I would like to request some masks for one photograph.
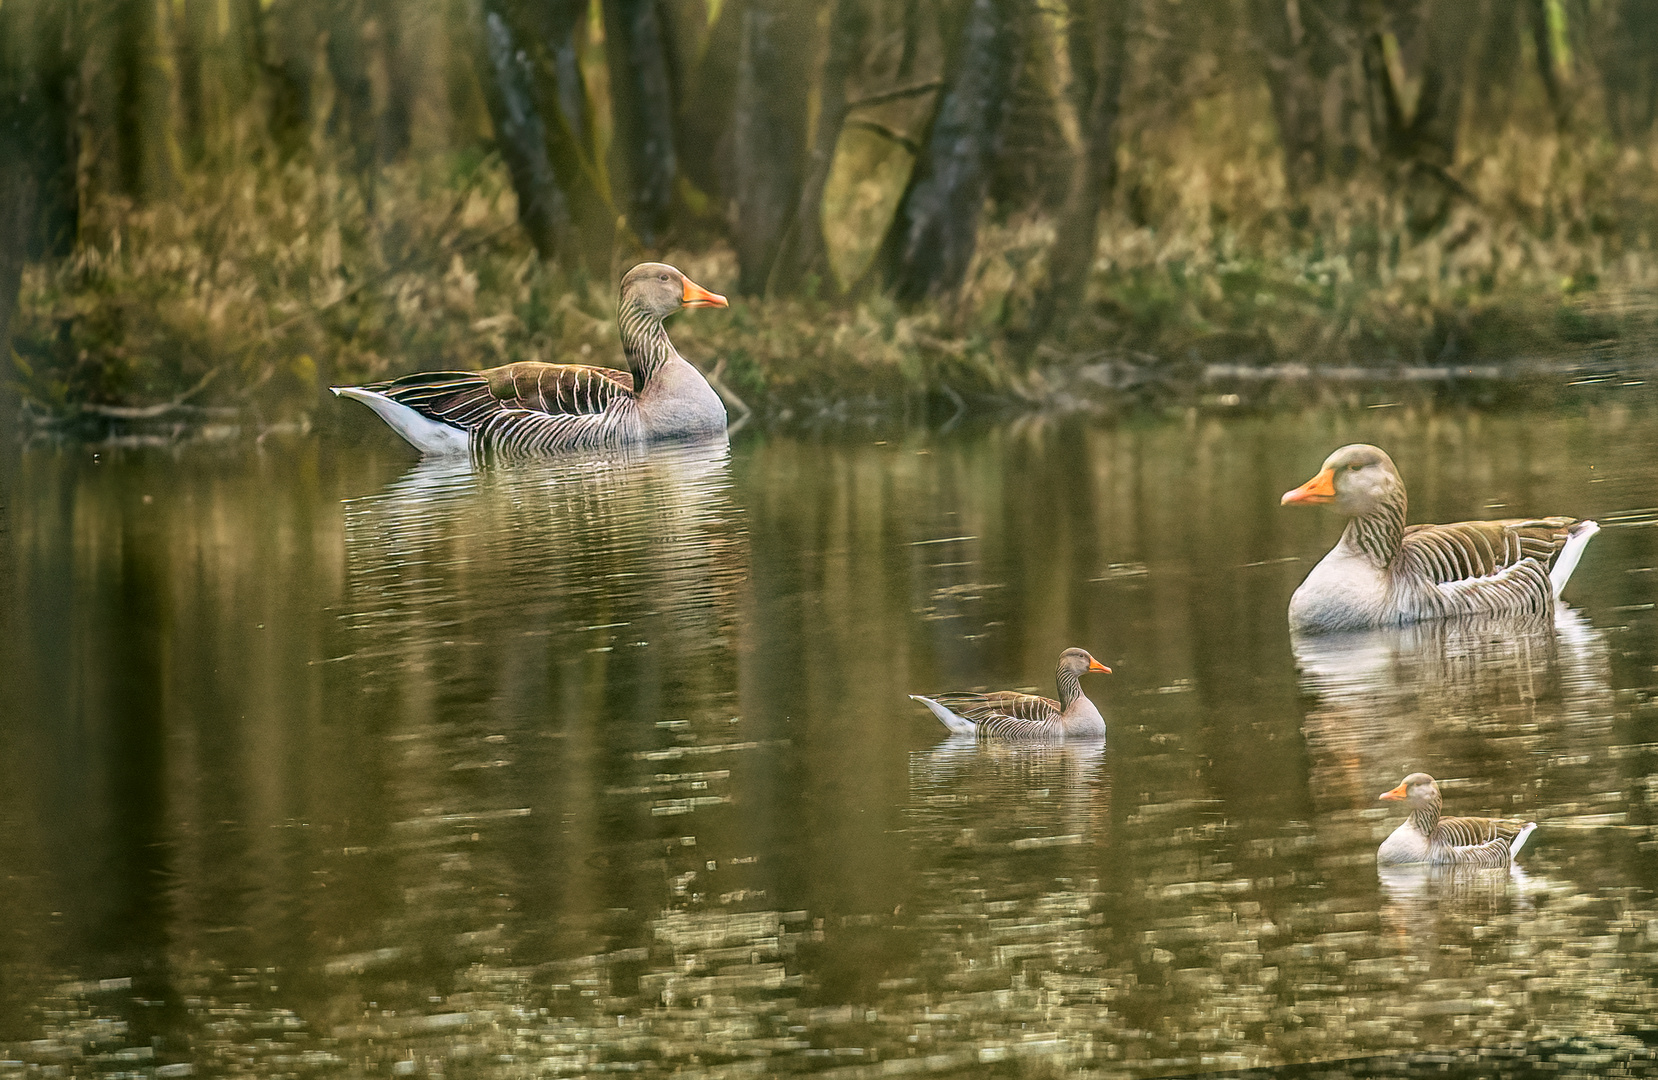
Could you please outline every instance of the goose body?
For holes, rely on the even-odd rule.
[[[1081,690],[1080,677],[1085,672],[1107,673],[1111,671],[1083,649],[1071,648],[1062,653],[1056,675],[1059,700],[1011,691],[987,693],[951,693],[932,698],[919,695],[909,695],[929,709],[953,734],[992,739],[1053,741],[1067,739],[1101,740],[1107,732],[1103,715]]]
[[[1282,496],[1284,505],[1327,504],[1351,519],[1339,542],[1308,575],[1291,598],[1288,615],[1293,629],[1302,632],[1356,630],[1461,616],[1547,616],[1598,527],[1593,521],[1554,517],[1406,526],[1406,490],[1388,454],[1375,447],[1356,443],[1333,452],[1313,479]]]
[[[645,263],[632,268],[623,278],[617,321],[628,371],[585,365],[521,362],[476,372],[422,372],[375,384],[332,388],[336,395],[364,402],[415,448],[434,455],[487,451],[528,454],[634,445],[658,440],[711,438],[723,435],[727,419],[723,402],[704,376],[676,352],[663,327],[663,319],[684,307],[727,306],[725,298],[704,289],[667,264]]]
[[[1397,787],[1379,796],[1381,800],[1404,801],[1411,812],[1408,818],[1380,846],[1377,856],[1378,865],[1391,866],[1428,863],[1507,868],[1536,828],[1536,823],[1488,818],[1442,817],[1441,797],[1436,781],[1425,773],[1414,773],[1404,778]]]

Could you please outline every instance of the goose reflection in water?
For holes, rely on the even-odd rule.
[[[910,764],[911,811],[929,841],[982,850],[1002,849],[1016,852],[1048,847],[1093,846],[1108,833],[1112,787],[1111,774],[1105,765],[1105,740],[1073,740],[1045,743],[986,743],[970,735],[955,735],[927,751],[913,752]]]
[[[1464,780],[1460,790],[1522,794],[1533,786],[1527,759],[1540,749],[1554,750],[1606,728],[1612,703],[1611,674],[1605,641],[1578,613],[1562,608],[1549,618],[1455,620],[1349,634],[1291,637],[1304,691],[1311,699],[1302,722],[1311,760],[1312,790],[1328,811],[1374,808],[1374,791],[1417,769]],[[1518,805],[1503,813],[1523,813]]]
[[[673,898],[673,882],[707,859],[724,857],[710,819],[758,767],[756,752],[738,750],[736,619],[750,559],[744,519],[732,496],[728,453],[723,445],[671,447],[474,467],[424,460],[382,491],[345,506],[346,624],[356,650],[328,670],[357,689],[354,728],[389,740],[385,775],[371,779],[403,832],[431,842],[396,846],[389,875],[419,900],[388,916],[393,946],[415,951],[433,923],[463,939],[486,932],[525,956],[575,954],[594,948],[597,934],[645,934],[644,919]],[[518,897],[509,915],[476,902],[476,895]],[[657,823],[673,822],[675,852],[665,858]],[[703,846],[680,848],[678,837],[703,832]],[[436,972],[466,956],[433,960]]]

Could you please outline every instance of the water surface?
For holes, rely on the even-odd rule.
[[[1061,1071],[1140,1076],[1577,1038],[1609,1056],[1638,1057],[1658,1004],[1658,412],[1604,404],[1567,417],[1389,410],[1086,425],[1028,423],[963,433],[750,438],[727,450],[507,464],[480,470],[412,461],[388,436],[222,448],[30,447],[0,462],[0,1054],[18,1074],[524,1074]],[[1584,556],[1559,627],[1474,626],[1294,641],[1283,618],[1289,592],[1340,532],[1333,517],[1277,505],[1336,445],[1360,439],[1389,448],[1410,486],[1412,521],[1551,513],[1596,516],[1607,527]],[[955,743],[906,694],[980,686],[1049,688],[1058,652],[1084,646],[1117,671],[1084,683],[1112,723],[1105,746],[1007,748]],[[1414,769],[1441,777],[1452,810],[1539,820],[1518,873],[1377,874],[1373,849],[1399,817],[1374,797]]]

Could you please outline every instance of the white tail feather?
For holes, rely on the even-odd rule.
[[[1558,599],[1577,565],[1588,542],[1600,531],[1597,523],[1586,519],[1573,526],[1563,547],[1550,572],[1550,578],[1554,595]]]
[[[920,695],[909,695],[911,699],[922,703],[954,734],[976,734],[976,725],[934,700]]]
[[[470,436],[468,432],[448,424],[432,420],[380,393],[355,387],[331,387],[334,394],[360,401],[367,405],[399,435],[423,453],[433,455],[468,454],[470,447]]]
[[[1528,822],[1511,842],[1509,850],[1510,858],[1517,856],[1537,826],[1535,822]]]

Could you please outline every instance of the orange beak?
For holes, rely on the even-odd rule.
[[[1111,673],[1111,669],[1092,658],[1087,671],[1098,673]]]
[[[1336,496],[1333,470],[1325,468],[1314,477],[1299,487],[1283,494],[1280,505],[1299,504],[1319,504],[1332,502]]]
[[[1385,792],[1378,796],[1379,800],[1398,801],[1403,800],[1407,798],[1407,791],[1405,782],[1401,781],[1399,785],[1395,788]]]
[[[697,285],[688,278],[685,278],[682,299],[683,307],[728,307],[728,302],[725,297],[707,290]]]

